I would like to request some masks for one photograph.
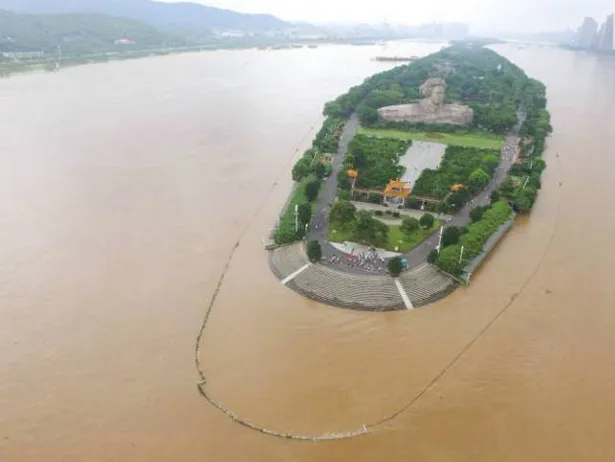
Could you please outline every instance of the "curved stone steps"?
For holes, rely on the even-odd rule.
[[[297,243],[284,246],[275,249],[270,252],[269,259],[270,266],[275,275],[280,279],[284,279],[308,263],[308,259],[302,242]]]
[[[404,309],[403,301],[394,283],[393,279],[387,276],[363,275],[348,273],[335,270],[322,265],[313,265],[305,270],[292,281],[286,285],[300,293],[321,302],[347,308],[355,308],[379,311],[383,310]]]
[[[421,306],[439,300],[453,291],[456,287],[456,283],[449,277],[439,272],[437,268],[429,263],[425,263],[410,271],[403,273],[399,279],[410,300],[415,307]]]

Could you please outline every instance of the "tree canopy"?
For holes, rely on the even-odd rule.
[[[350,201],[344,200],[337,200],[333,205],[330,212],[330,221],[338,223],[342,225],[350,223],[354,221],[355,217],[356,208]]]
[[[100,52],[117,52],[138,49],[159,48],[186,45],[181,38],[159,30],[150,25],[129,19],[93,14],[24,15],[0,10],[0,52],[29,51],[41,51],[54,55],[60,45],[64,54],[76,55]],[[115,42],[125,38],[129,41],[123,43]]]
[[[419,87],[429,77],[443,77],[447,84],[447,102],[458,101],[471,107],[475,114],[472,128],[504,133],[517,122],[516,110],[519,104],[524,100],[526,91],[535,89],[535,84],[520,68],[490,49],[462,44],[457,44],[403,66],[368,77],[361,85],[352,88],[345,94],[325,106],[325,115],[337,117],[347,117],[360,107],[363,122],[373,125],[373,110],[390,105],[416,102],[422,98]],[[548,128],[542,125],[538,130]]]

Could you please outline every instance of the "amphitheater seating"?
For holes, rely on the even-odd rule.
[[[326,304],[347,308],[375,311],[402,310],[405,306],[393,279],[389,275],[359,274],[319,264],[309,266],[285,285],[307,297]],[[398,279],[414,307],[422,306],[443,298],[456,288],[455,282],[438,271],[436,267],[425,263],[404,273]],[[275,275],[281,280],[286,278],[309,263],[302,242],[274,249],[270,253],[270,266]]]
[[[280,279],[283,279],[290,275],[308,263],[308,259],[302,242],[297,243],[277,248],[270,252],[270,266],[275,275]]]
[[[436,267],[428,263],[423,264],[402,274],[399,279],[401,284],[411,301],[414,307],[422,306],[440,299],[452,292],[456,287],[455,281],[439,272]]]
[[[305,270],[292,281],[287,284],[287,286],[308,297],[325,303],[341,307],[363,309],[377,311],[399,309],[404,309],[403,301],[394,283],[393,279],[388,276],[362,275],[344,272],[321,265],[313,265]]]

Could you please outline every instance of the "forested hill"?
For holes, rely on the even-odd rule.
[[[147,23],[154,26],[169,29],[230,29],[246,31],[258,31],[274,29],[285,29],[293,26],[289,23],[285,22],[271,15],[257,14],[246,14],[187,2],[183,3],[167,3],[145,0],[0,0],[0,9],[8,10],[21,13],[38,14],[68,14],[72,13],[89,14],[101,14],[129,18]]]
[[[158,30],[152,26],[133,20],[94,14],[38,15],[17,14],[0,10],[0,52],[25,51],[43,51],[47,53],[55,53],[59,44],[64,54],[74,54],[98,52],[123,51],[130,49],[162,48],[183,45],[183,40]]]
[[[460,102],[473,108],[475,113],[473,128],[505,133],[517,120],[516,111],[520,103],[544,87],[531,79],[517,66],[490,49],[462,44],[458,44],[404,66],[397,67],[389,71],[383,72],[366,79],[364,83],[326,105],[324,114],[334,117],[347,117],[357,109],[363,123],[368,125],[387,124],[378,119],[377,108],[390,105],[415,102],[422,98],[419,88],[422,82],[431,77],[442,77],[447,83],[447,102]]]

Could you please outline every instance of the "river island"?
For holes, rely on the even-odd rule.
[[[545,86],[499,54],[477,43],[457,43],[436,53],[370,77],[324,107],[325,120],[313,143],[292,168],[293,187],[268,244],[270,267],[284,285],[309,298],[338,307],[376,311],[411,309],[437,301],[470,281],[472,275],[514,222],[516,214],[530,213],[541,187],[541,175],[546,167],[542,154],[551,129]]]

